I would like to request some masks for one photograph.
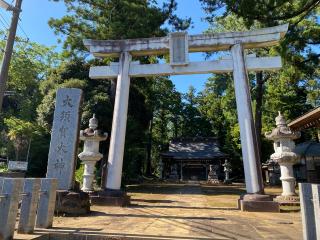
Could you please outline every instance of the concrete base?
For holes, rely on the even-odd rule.
[[[207,183],[211,185],[218,185],[222,183],[217,179],[208,179]]]
[[[116,190],[106,189],[106,190],[90,194],[90,198],[91,202],[92,205],[109,206],[113,206],[124,207],[129,205],[130,203],[130,196],[127,195],[126,192],[120,190]]]
[[[281,205],[300,205],[300,197],[297,195],[293,195],[295,196],[277,196],[277,197],[272,200],[276,202],[277,202]]]
[[[241,211],[254,212],[280,212],[279,203],[277,202],[272,201],[272,199],[269,195],[255,194],[247,194],[240,198],[239,201],[239,208]]]
[[[55,212],[58,214],[63,213],[69,215],[82,215],[86,214],[90,212],[90,201],[89,196],[87,193],[80,191],[78,192],[61,190],[57,190],[56,201]]]
[[[26,173],[24,172],[2,172],[4,173],[0,173],[0,177],[9,178],[25,178]]]

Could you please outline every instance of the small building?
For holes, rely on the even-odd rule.
[[[170,142],[168,151],[161,153],[161,175],[163,179],[184,180],[208,180],[208,175],[210,168],[210,164],[217,172],[219,179],[223,179],[224,174],[222,165],[228,157],[228,155],[220,151],[219,144],[217,138],[198,138],[184,138],[176,139]]]
[[[295,165],[295,170],[297,181],[304,181],[314,183],[320,183],[320,143],[312,141],[308,141],[297,145],[296,146],[295,152],[300,155],[300,160],[299,164]],[[310,128],[314,128],[318,129],[318,133],[319,133],[320,121],[320,107],[317,107],[306,113],[297,118],[289,123],[288,126],[294,131],[302,131]],[[318,140],[320,139],[320,135],[318,134]]]
[[[320,183],[320,143],[312,141],[296,144],[294,152],[299,155],[299,162],[293,166],[294,176],[297,182],[301,182]],[[268,162],[262,165],[262,169],[264,170],[265,174],[266,183],[273,185],[281,185],[280,176],[280,169],[278,164],[269,160]]]
[[[288,122],[288,127],[294,131],[302,131],[309,128],[319,128],[320,126],[320,107],[318,107],[306,113],[295,119],[289,123]]]
[[[300,159],[299,163],[294,166],[294,170],[296,177],[297,181],[304,181],[312,183],[320,183],[320,143],[311,141],[310,142],[306,142],[296,145],[295,152],[300,155]]]

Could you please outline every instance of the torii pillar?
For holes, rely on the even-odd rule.
[[[105,189],[112,191],[119,191],[121,187],[121,183],[123,162],[124,149],[125,143],[125,138],[127,119],[128,105],[130,84],[129,69],[131,59],[131,55],[127,52],[122,52],[120,56],[119,63],[119,74],[117,78],[117,82],[115,99],[113,115],[112,127],[110,143],[108,159],[108,170],[107,179],[105,183]]]
[[[246,189],[248,193],[257,194],[264,194],[264,188],[262,178],[261,169],[261,165],[257,141],[257,137],[254,122],[252,110],[250,89],[246,66],[245,61],[245,57],[242,44],[239,42],[231,47],[231,53],[233,61],[233,73],[235,93],[237,108],[238,120],[240,128],[240,134],[243,160],[245,175]]]

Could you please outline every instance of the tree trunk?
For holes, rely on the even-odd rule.
[[[152,137],[153,121],[153,115],[149,123],[149,128],[147,148],[146,169],[145,174],[148,176],[150,176],[152,172],[151,169],[151,159],[152,143]]]
[[[263,87],[264,82],[263,81],[263,73],[261,72],[257,72],[256,75],[256,99],[255,118],[255,124],[257,139],[259,155],[261,156],[261,140],[262,122],[262,107],[264,90]]]
[[[110,95],[112,105],[114,105],[115,97],[116,93],[117,79],[113,79],[111,80]]]

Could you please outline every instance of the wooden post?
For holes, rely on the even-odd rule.
[[[120,56],[119,73],[117,80],[116,94],[113,114],[113,118],[109,151],[108,162],[108,168],[107,181],[105,184],[105,188],[111,190],[120,190],[121,185],[122,171],[124,150],[125,138],[127,119],[128,103],[129,97],[130,81],[129,72],[129,67],[131,59],[131,55],[127,52],[123,52]]]
[[[251,101],[251,97],[247,73],[243,48],[241,43],[237,43],[231,47],[231,51],[233,62],[233,74],[235,90],[237,108],[238,116],[238,120],[240,127],[240,132],[242,152],[245,176],[246,187],[247,193],[253,193],[264,194],[261,171],[260,162],[260,158],[258,149],[257,140],[252,110]]]
[[[0,112],[1,112],[4,94],[6,87],[6,82],[7,82],[10,63],[13,51],[13,48],[16,35],[17,28],[19,20],[19,16],[21,11],[22,0],[16,0],[15,5],[15,7],[11,10],[13,10],[13,14],[11,20],[10,28],[8,34],[6,45],[5,47],[0,69]]]

